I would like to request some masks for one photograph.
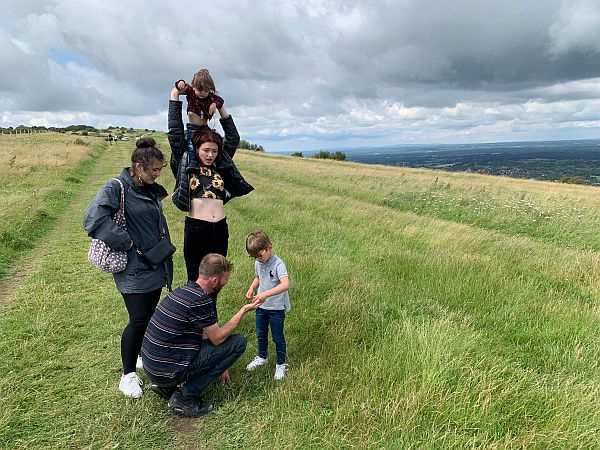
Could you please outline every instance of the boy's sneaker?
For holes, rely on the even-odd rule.
[[[138,356],[137,359],[136,364],[136,368],[139,369],[143,369],[143,362],[141,356]]]
[[[181,398],[180,391],[176,391],[171,397],[168,402],[168,406],[171,411],[178,414],[189,417],[200,417],[212,411],[213,405],[201,399],[193,399],[185,400]]]
[[[123,393],[127,397],[136,398],[140,398],[143,393],[141,386],[143,383],[141,379],[137,376],[135,372],[131,372],[122,376],[119,384],[119,388]]]
[[[287,370],[287,364],[283,363],[285,364],[278,364],[276,365],[276,369],[274,377],[275,380],[279,380],[283,379]]]
[[[266,364],[268,360],[259,356],[256,356],[246,367],[247,372],[248,371],[252,371],[258,367]]]

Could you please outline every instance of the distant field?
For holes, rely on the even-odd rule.
[[[394,148],[351,149],[347,151],[347,159],[355,162],[419,168],[441,169],[447,171],[456,171],[553,181],[560,180],[564,182],[579,182],[592,185],[600,185],[600,140],[573,140],[569,141],[519,142],[453,145],[419,145]]]
[[[230,232],[230,256],[236,268],[218,303],[222,320],[238,309],[252,276],[252,263],[244,253],[244,236],[258,226],[272,236],[275,251],[288,263],[293,310],[286,320],[290,372],[283,382],[273,382],[274,361],[265,369],[248,374],[243,367],[256,353],[253,318],[245,318],[239,330],[249,338],[248,351],[231,370],[235,384],[231,388],[211,387],[205,397],[217,402],[217,409],[202,420],[174,418],[159,398],[148,391],[139,401],[124,399],[117,389],[120,368],[118,342],[127,315],[110,277],[90,266],[85,257],[89,240],[81,227],[81,216],[96,190],[122,167],[130,151],[101,148],[64,213],[28,256],[30,275],[13,283],[0,308],[0,442],[8,448],[396,448],[408,449],[471,448],[600,449],[600,240],[598,233],[600,200],[594,187],[465,174],[286,157],[240,151],[235,160],[255,191],[226,205]],[[182,250],[184,215],[167,199],[164,204],[175,244],[176,284],[184,281]],[[165,170],[159,181],[171,192],[173,179]]]
[[[69,201],[87,177],[85,163],[90,161],[95,151],[104,144],[100,138],[84,137],[55,133],[0,135],[0,166],[4,169],[0,181],[0,278],[7,273],[9,264],[26,249],[32,248],[41,234],[47,232],[56,219],[62,214]]]
[[[82,136],[49,132],[51,133],[0,135],[0,166],[4,168],[0,183],[0,274],[0,279],[9,272],[11,262],[25,251],[34,247],[37,239],[49,230],[81,187],[88,180],[90,167],[98,156],[98,152],[105,148],[114,153],[122,153],[123,166],[129,165],[130,154],[135,147],[135,140],[109,144],[102,137]],[[166,143],[165,133],[156,133],[155,137],[159,143]],[[19,267],[12,267],[13,272]]]

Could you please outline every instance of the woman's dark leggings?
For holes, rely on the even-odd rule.
[[[210,253],[217,253],[227,257],[229,232],[228,231],[228,226],[225,218],[217,222],[209,222],[197,219],[186,217],[185,221],[184,238],[184,256],[187,272],[188,280],[195,281],[198,279],[199,269],[199,265],[203,257]]]
[[[121,355],[124,375],[136,371],[136,361],[141,349],[143,338],[148,324],[160,299],[162,288],[150,292],[129,294],[122,293],[129,316],[129,322],[123,332],[121,342]]]

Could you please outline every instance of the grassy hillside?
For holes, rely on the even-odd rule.
[[[54,230],[46,235],[28,259],[32,271],[6,290],[0,314],[1,379],[0,384],[0,441],[8,448],[494,448],[600,448],[599,240],[597,233],[600,210],[597,188],[460,174],[363,165],[239,152],[235,161],[256,191],[226,205],[230,230],[230,256],[237,268],[219,303],[222,320],[239,308],[252,275],[252,263],[244,254],[244,236],[256,227],[263,227],[273,238],[275,251],[286,261],[291,276],[293,309],[286,322],[290,370],[284,382],[273,382],[274,352],[267,369],[247,374],[243,368],[256,352],[252,316],[244,319],[240,331],[249,337],[249,350],[231,370],[236,385],[225,390],[216,385],[206,395],[219,404],[215,413],[196,421],[172,417],[161,400],[149,392],[139,401],[124,399],[117,389],[120,368],[118,344],[127,315],[110,277],[86,263],[88,239],[81,228],[81,214],[98,187],[127,163],[132,146],[103,150]],[[183,283],[182,232],[184,215],[166,201],[165,207],[176,246],[176,283]],[[171,191],[172,179],[166,171],[160,180]]]
[[[3,170],[0,180],[0,265],[0,278],[6,276],[11,262],[25,251],[34,247],[37,239],[50,229],[54,222],[64,211],[70,200],[86,177],[94,150],[103,144],[99,138],[80,137],[55,133],[45,134],[11,135],[0,135],[0,166]]]

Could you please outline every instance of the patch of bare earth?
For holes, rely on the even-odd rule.
[[[199,420],[194,418],[176,417],[171,420],[171,426],[177,433],[177,440],[174,446],[175,449],[180,450],[202,450],[192,439],[196,421]]]

